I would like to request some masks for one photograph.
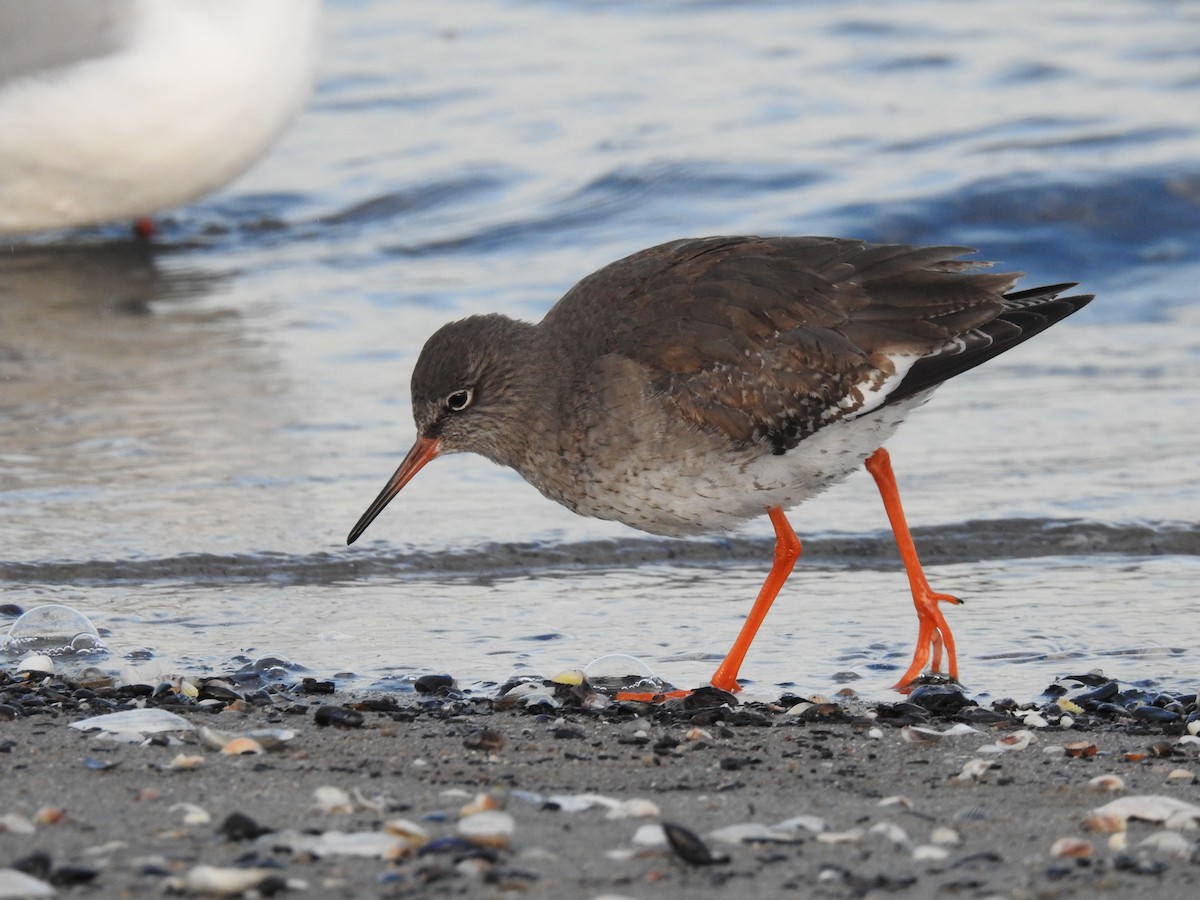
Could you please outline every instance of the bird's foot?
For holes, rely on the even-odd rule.
[[[958,681],[956,650],[952,633],[939,608],[938,603],[962,604],[962,600],[952,595],[934,592],[927,585],[914,591],[914,600],[919,622],[919,631],[912,663],[894,686],[895,690],[906,692],[921,674],[928,662],[933,673],[940,673],[943,647],[946,651],[949,678]]]

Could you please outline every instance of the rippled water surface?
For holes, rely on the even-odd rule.
[[[466,681],[502,680],[520,665],[551,672],[610,653],[634,654],[676,684],[703,682],[731,640],[770,563],[770,529],[764,518],[733,539],[667,542],[571,514],[483,459],[456,456],[427,467],[352,549],[344,536],[412,442],[407,380],[424,338],[446,319],[489,310],[536,319],[581,276],[624,254],[675,237],[721,233],[833,233],[879,240],[963,244],[1034,281],[1076,280],[1099,299],[1077,317],[944,388],[888,445],[933,583],[969,601],[950,612],[968,688],[994,696],[1036,694],[1053,676],[1099,667],[1122,680],[1196,686],[1200,568],[1200,393],[1200,6],[1176,1],[730,3],[377,2],[330,3],[324,72],[313,104],[269,157],[226,191],[167,217],[151,247],[125,242],[123,226],[24,241],[0,257],[0,601],[26,609],[51,601],[82,609],[106,634],[112,669],[130,659],[194,672],[273,653],[352,687],[400,686],[411,673],[446,669]],[[757,687],[830,691],[843,682],[880,697],[904,667],[916,626],[871,479],[859,475],[793,513],[807,551],[742,670]]]

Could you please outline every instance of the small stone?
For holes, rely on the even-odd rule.
[[[466,749],[482,751],[491,754],[498,754],[503,748],[506,742],[504,735],[492,728],[475,729],[463,739],[463,745]]]
[[[227,816],[217,830],[228,842],[239,842],[256,839],[265,834],[271,833],[273,829],[264,827],[248,815],[235,811]],[[207,813],[198,807],[192,807],[193,810],[199,810],[207,819]]]

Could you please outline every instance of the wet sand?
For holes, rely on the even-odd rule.
[[[149,699],[123,688],[91,691],[51,679],[34,688],[4,676],[1,721],[0,867],[16,865],[65,896],[122,897],[200,891],[203,878],[254,885],[247,896],[282,894],[322,897],[421,896],[678,898],[700,896],[933,897],[1194,896],[1200,885],[1200,832],[1189,812],[1168,825],[1130,820],[1125,831],[1088,831],[1083,824],[1094,809],[1120,797],[1157,796],[1200,805],[1200,741],[1188,734],[1196,697],[1129,700],[1137,693],[1077,684],[1073,695],[1091,711],[1071,714],[1047,702],[979,707],[940,687],[913,702],[869,703],[850,697],[827,703],[731,704],[720,694],[661,705],[606,702],[578,688],[552,687],[516,703],[447,692],[370,698],[319,693],[327,687],[209,685],[191,700],[167,691]],[[192,729],[126,744],[69,726],[90,715],[144,704],[176,712]],[[295,734],[272,752],[233,756],[215,748],[230,736],[264,727]],[[678,850],[653,826],[682,825]],[[213,872],[205,867],[261,870],[250,874]],[[19,876],[0,871],[0,897],[6,884]],[[1002,738],[1018,749],[995,750]]]

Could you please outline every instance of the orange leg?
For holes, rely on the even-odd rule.
[[[955,646],[952,634],[938,606],[938,602],[962,603],[957,597],[932,591],[923,572],[903,511],[888,452],[880,447],[865,461],[865,466],[874,478],[881,495],[910,583],[919,622],[919,631],[912,664],[895,685],[896,690],[904,688],[919,675],[930,658],[932,647],[932,671],[940,671],[943,644],[948,658],[948,673],[953,680],[958,678]]]
[[[734,693],[740,690],[737,675],[746,654],[760,626],[779,591],[791,572],[801,552],[801,544],[780,507],[772,507],[767,511],[776,531],[776,544],[773,566],[744,624],[731,649],[709,682],[719,689]]]

